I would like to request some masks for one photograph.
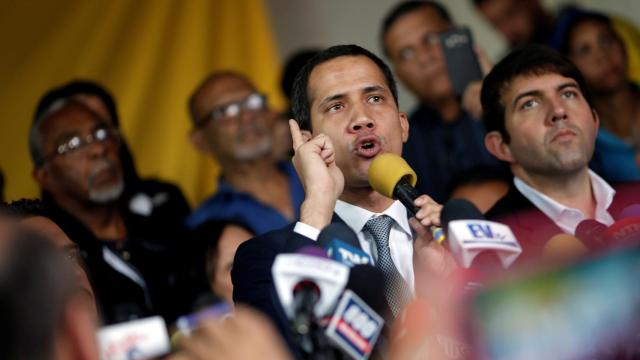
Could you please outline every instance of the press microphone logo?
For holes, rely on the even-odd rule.
[[[492,228],[491,224],[485,223],[468,223],[467,226],[471,235],[472,235],[474,239],[490,240],[505,241],[508,237],[503,233],[495,231]]]
[[[464,267],[468,268],[475,257],[482,251],[495,251],[505,268],[511,265],[516,259],[522,251],[522,249],[513,233],[507,225],[484,220],[456,220],[449,222],[447,235],[449,246],[456,261]]]
[[[347,244],[339,240],[335,239],[329,243],[327,250],[327,254],[330,258],[335,260],[350,267],[357,265],[362,265],[373,264],[370,256],[361,250]]]
[[[384,323],[381,317],[372,310],[366,303],[350,290],[346,289],[344,294],[326,331],[326,335],[336,343],[345,351],[355,359],[367,359],[372,351]]]

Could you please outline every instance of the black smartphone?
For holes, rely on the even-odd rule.
[[[454,90],[457,95],[462,95],[462,94],[470,82],[481,80],[483,76],[478,59],[473,49],[473,41],[470,30],[466,27],[462,27],[440,34],[440,43],[443,50],[449,76],[453,85]]]

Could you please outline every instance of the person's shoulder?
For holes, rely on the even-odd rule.
[[[526,210],[531,209],[534,205],[519,191],[512,183],[507,193],[495,203],[493,207],[484,214],[486,219],[491,220],[499,219]]]
[[[294,234],[293,230],[294,224],[290,224],[286,226],[275,230],[273,230],[254,237],[242,243],[238,248],[236,252],[236,261],[242,261],[246,259],[256,260],[258,258],[272,259],[279,253],[286,252],[287,240]]]
[[[239,204],[238,193],[232,187],[220,181],[217,191],[205,199],[187,216],[185,221],[188,228],[193,229],[209,220],[228,220],[231,218],[230,213],[239,211],[237,210],[235,205]]]
[[[287,237],[291,233],[292,229],[290,225],[279,229],[273,230],[263,234],[256,236],[245,242],[241,244],[238,250],[242,248],[250,251],[264,248],[272,250],[277,250],[283,247]]]

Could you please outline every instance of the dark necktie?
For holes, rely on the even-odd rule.
[[[383,272],[385,280],[385,297],[395,318],[411,298],[411,292],[409,286],[404,280],[394,264],[391,257],[389,243],[389,236],[394,220],[390,217],[386,215],[374,217],[367,221],[363,229],[363,232],[370,235],[375,242],[378,255],[376,265]]]

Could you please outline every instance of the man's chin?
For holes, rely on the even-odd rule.
[[[123,192],[124,188],[124,181],[120,180],[114,184],[109,186],[105,185],[105,186],[91,188],[89,191],[89,200],[94,203],[99,204],[104,204],[112,202],[118,200]]]

